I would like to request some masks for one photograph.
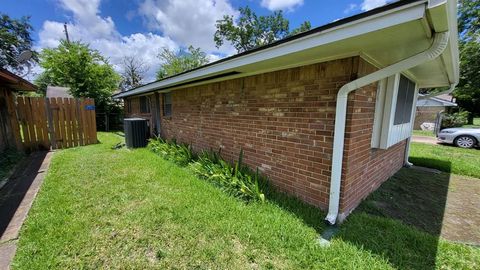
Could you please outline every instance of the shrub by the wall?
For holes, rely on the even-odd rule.
[[[466,111],[462,111],[458,112],[449,114],[444,114],[442,120],[442,128],[460,127],[468,123],[468,117],[469,113]]]
[[[259,174],[258,169],[254,173],[247,167],[243,165],[243,151],[242,149],[238,160],[233,166],[221,158],[219,153],[207,152],[203,152],[197,156],[188,144],[178,144],[174,141],[166,141],[159,138],[155,139],[151,139],[148,146],[150,150],[168,160],[170,160],[182,166],[189,166],[198,177],[211,183],[228,193],[234,196],[248,201],[250,200],[265,201],[265,196],[263,190],[267,180]]]

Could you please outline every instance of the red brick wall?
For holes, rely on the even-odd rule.
[[[278,71],[172,91],[172,116],[161,118],[161,136],[190,144],[197,150],[205,149],[222,150],[222,156],[229,160],[237,160],[239,152],[243,148],[245,162],[253,168],[257,167],[270,178],[271,182],[280,189],[294,195],[307,202],[325,209],[328,205],[336,94],[341,86],[358,76],[359,67],[365,66],[360,58],[356,57]],[[365,94],[360,94],[350,97],[353,102],[349,107],[349,120],[347,130],[346,160],[360,163],[367,159],[372,171],[362,173],[371,177],[362,177],[362,181],[380,183],[390,175],[380,168],[381,156],[400,155],[401,146],[388,151],[370,150],[371,129],[375,99],[375,88],[370,86]],[[347,176],[348,183],[341,188],[349,196],[363,197],[354,192],[349,187],[365,189],[351,178]],[[352,165],[344,168],[344,175],[361,174]],[[363,149],[355,148],[353,139],[361,139]],[[402,164],[398,160],[387,166],[397,169]],[[349,200],[347,206],[357,204]]]
[[[344,217],[352,210],[369,194],[380,186],[385,181],[400,169],[404,163],[405,141],[400,142],[386,150],[371,148],[371,142],[375,108],[376,89],[378,85],[372,84],[356,91],[349,95],[346,132],[342,177],[341,198],[341,211]],[[375,67],[360,59],[358,72],[360,77],[375,71]]]

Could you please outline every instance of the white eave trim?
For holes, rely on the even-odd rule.
[[[427,1],[421,1],[401,6],[393,9],[344,24],[310,35],[281,44],[253,53],[209,66],[167,79],[155,82],[115,96],[116,98],[120,98],[130,96],[174,86],[180,83],[185,83],[197,79],[211,75],[216,75],[222,72],[234,71],[235,68],[275,58],[294,53],[350,38],[397,25],[420,19],[424,17],[426,4]]]
[[[434,97],[426,98],[421,98],[421,96],[419,96],[419,98],[417,102],[417,107],[433,107],[444,106],[453,107],[457,106],[457,104],[453,102]],[[437,102],[437,104],[427,103],[430,101]]]

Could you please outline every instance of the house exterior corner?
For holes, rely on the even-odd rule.
[[[232,162],[237,159],[242,148],[244,152],[244,162],[253,169],[257,168],[268,177],[272,184],[280,190],[295,196],[308,203],[324,209],[328,207],[333,144],[336,95],[341,86],[376,69],[359,57],[351,57],[342,59],[293,68],[173,90],[168,95],[164,93],[149,94],[141,98],[145,102],[150,103],[150,110],[140,111],[140,96],[133,96],[125,99],[126,116],[144,117],[149,120],[152,132],[157,131],[164,138],[190,144],[196,150],[221,150],[222,157]],[[370,142],[372,136],[377,84],[366,87],[350,95],[347,120],[341,195],[341,213],[348,213],[364,198],[403,166],[405,147],[405,140],[386,150],[373,149]],[[165,113],[165,98],[171,98],[171,115]]]

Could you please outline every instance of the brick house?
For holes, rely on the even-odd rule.
[[[243,148],[245,162],[253,168],[258,167],[277,188],[293,195],[308,203],[328,210],[327,221],[332,224],[345,218],[363,199],[408,162],[408,150],[418,90],[423,87],[454,86],[458,80],[458,58],[456,12],[456,1],[432,1],[408,0],[393,3],[355,16],[340,20],[256,49],[235,55],[201,67],[115,95],[125,100],[125,114],[130,117],[148,118],[152,133],[190,144],[197,150],[221,148],[223,157],[234,161]]]
[[[419,94],[418,99],[416,105],[416,109],[415,120],[413,129],[420,130],[423,123],[436,123],[437,118],[438,114],[443,112],[448,113],[453,108],[457,107],[457,103],[453,102],[453,97],[450,95],[438,95],[429,97]]]

